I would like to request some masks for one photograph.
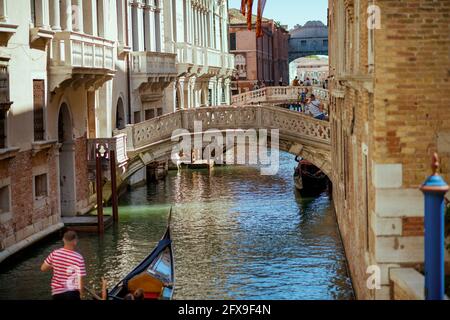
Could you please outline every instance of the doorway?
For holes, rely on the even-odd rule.
[[[125,128],[126,124],[126,119],[124,106],[123,101],[121,97],[119,97],[117,105],[116,114],[116,129],[121,130]]]
[[[67,104],[63,103],[60,108],[58,118],[58,141],[60,144],[59,167],[60,187],[61,215],[63,217],[76,215],[75,179],[75,165],[74,167],[75,159],[75,148],[72,131],[72,121],[70,111]]]

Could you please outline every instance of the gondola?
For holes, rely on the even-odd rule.
[[[301,191],[305,194],[317,194],[323,192],[327,187],[328,183],[328,179],[326,175],[318,168],[308,161],[296,157],[296,161],[299,163],[294,173],[294,180],[296,188]]]
[[[173,295],[174,287],[174,263],[172,247],[172,243],[170,229],[170,224],[172,209],[170,209],[167,229],[164,235],[154,250],[132,271],[113,288],[108,294],[108,299],[113,300],[123,300],[127,294],[132,293],[138,289],[144,289],[144,300],[171,300]]]

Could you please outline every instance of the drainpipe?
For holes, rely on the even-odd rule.
[[[130,63],[130,59],[129,54],[126,55],[127,83],[127,99],[128,119],[127,123],[131,125],[131,97],[130,78],[130,68],[131,70]],[[129,24],[128,17],[128,0],[124,0],[125,6],[125,29],[126,27],[125,34],[125,42],[126,46],[129,46],[129,39],[128,22]]]

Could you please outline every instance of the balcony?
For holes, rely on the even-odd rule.
[[[166,88],[172,81],[174,81],[177,75],[176,64],[176,55],[170,53],[152,52],[145,51],[141,52],[132,52],[131,54],[132,60],[131,75],[133,91],[138,89],[142,92],[150,91],[155,92],[160,95],[162,90]]]
[[[234,56],[231,54],[221,52],[215,49],[195,46],[185,43],[177,43],[177,70],[179,75],[187,72],[194,73],[198,75],[209,75],[214,76],[218,75],[231,76],[234,66]]]
[[[112,78],[115,72],[114,67],[114,42],[109,40],[89,35],[65,31],[63,32],[57,32],[54,36],[52,43],[50,55],[50,91],[54,92],[59,87],[64,88],[68,86],[78,87],[84,85],[87,89],[92,88],[96,89]]]

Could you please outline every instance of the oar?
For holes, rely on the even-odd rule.
[[[90,294],[97,300],[104,300],[99,296],[94,292],[94,291],[90,289],[86,286],[84,286],[84,289]]]

